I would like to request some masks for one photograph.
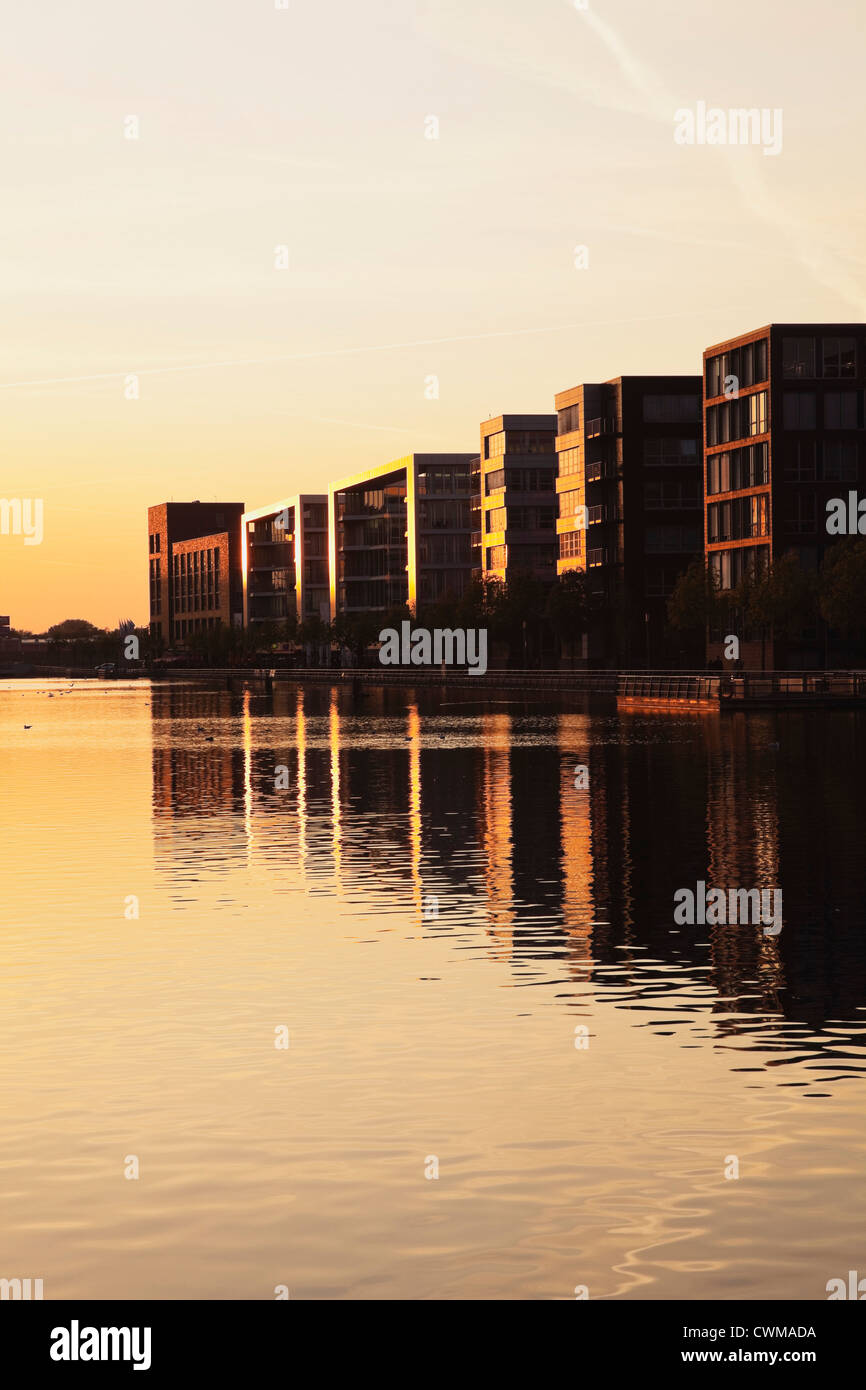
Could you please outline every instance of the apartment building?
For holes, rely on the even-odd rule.
[[[279,623],[292,619],[300,623],[313,617],[329,621],[328,532],[328,499],[326,494],[300,494],[244,513],[242,520],[243,621],[245,626]]]
[[[243,620],[243,589],[241,559],[241,521],[244,503],[193,503],[170,502],[148,507],[148,547],[150,614],[150,634],[166,647],[181,645],[193,633],[223,625],[240,625]]]
[[[557,425],[557,574],[578,570],[588,574],[591,591],[604,615],[589,635],[586,656],[592,665],[657,666],[676,664],[682,643],[671,634],[665,605],[678,577],[701,552],[701,379],[697,376],[636,376],[577,386],[556,395]]]
[[[866,455],[864,449],[864,388],[866,384],[866,324],[771,324],[707,348],[704,354],[704,499],[706,560],[722,592],[736,589],[746,573],[764,573],[776,558],[792,551],[805,571],[817,572],[829,547],[838,539],[827,531],[827,502],[866,488]],[[743,666],[809,667],[823,664],[825,636],[818,621],[807,619],[799,634],[761,643],[755,633],[740,632]],[[707,658],[722,657],[725,633],[711,631]]]
[[[530,575],[547,584],[556,579],[556,453],[557,415],[529,415],[507,414],[488,419],[480,425],[480,455],[473,473],[473,513],[477,520],[473,527],[474,574],[504,582],[517,573]]]
[[[330,607],[332,617],[345,613],[388,610],[406,603],[414,610],[448,596],[460,597],[469,579],[471,564],[470,495],[474,456],[468,454],[413,454],[333,483],[328,492]]]

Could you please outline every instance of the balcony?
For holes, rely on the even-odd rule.
[[[587,438],[596,438],[602,436],[613,435],[616,431],[616,422],[612,419],[604,417],[600,417],[587,422],[585,432]]]

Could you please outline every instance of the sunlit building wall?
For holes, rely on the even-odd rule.
[[[243,609],[245,626],[267,623],[280,623],[294,617],[299,623],[312,618],[329,619],[328,544],[328,500],[326,494],[300,494],[244,513],[242,520]]]
[[[773,560],[791,552],[805,571],[815,574],[836,537],[827,533],[827,501],[866,489],[866,405],[866,324],[797,323],[768,325],[713,346],[704,351],[704,515],[707,564],[722,592],[735,590],[747,574],[765,574]],[[740,656],[745,667],[812,667],[822,665],[826,655],[825,636],[814,619],[805,619],[800,630],[762,643],[757,633],[730,627],[741,640]],[[708,659],[723,658],[727,631],[710,631]],[[838,652],[840,664],[848,654]]]
[[[477,465],[478,535],[473,537],[477,576],[506,582],[517,571],[551,583],[556,578],[556,415],[505,415],[491,418],[481,423],[480,456]]]
[[[150,617],[150,634],[167,646],[182,642],[193,633],[220,625],[240,625],[243,619],[243,594],[241,552],[241,519],[244,503],[196,503],[163,503],[148,508],[148,546]]]

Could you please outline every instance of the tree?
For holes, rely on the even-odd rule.
[[[747,624],[757,627],[761,633],[761,669],[765,670],[765,655],[767,636],[773,644],[778,634],[794,638],[815,615],[815,582],[813,576],[803,568],[796,553],[789,552],[772,562],[767,569],[757,574],[751,571],[747,572],[736,591],[737,601],[741,607]]]
[[[819,580],[819,608],[821,615],[830,627],[848,638],[862,634],[866,625],[866,540],[859,537],[847,537],[827,549]]]
[[[540,644],[545,606],[545,589],[541,582],[529,573],[517,573],[503,585],[490,592],[491,606],[490,620],[494,635],[508,642],[511,663],[518,655],[521,665],[525,666],[529,661],[532,648]]]
[[[51,640],[59,642],[83,640],[94,638],[104,635],[102,630],[86,620],[80,619],[67,619],[50,627],[46,634]]]
[[[359,665],[368,646],[377,639],[379,632],[384,625],[381,614],[363,612],[338,615],[331,627],[332,639],[342,647],[349,649],[355,661]]]
[[[679,577],[667,602],[667,614],[670,625],[677,630],[685,632],[703,631],[714,626],[721,615],[723,605],[719,591],[717,578],[702,560],[694,560]]]
[[[569,570],[559,576],[550,591],[545,606],[545,616],[560,644],[567,644],[570,649],[571,667],[575,665],[575,643],[589,630],[596,608],[589,586],[589,576],[583,571]]]
[[[312,654],[317,656],[319,648],[328,642],[331,637],[331,628],[319,615],[310,615],[297,626],[296,637],[297,642],[303,646],[308,657],[312,648]]]

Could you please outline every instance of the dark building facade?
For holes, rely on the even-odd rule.
[[[625,666],[667,666],[690,662],[667,622],[666,604],[679,576],[702,553],[701,502],[701,379],[697,376],[620,377],[603,383],[581,385],[557,394],[557,571],[559,575],[575,570],[586,572],[592,595],[603,613],[584,643],[584,658],[592,665]]]
[[[329,553],[332,618],[344,613],[382,611],[407,603],[413,611],[447,596],[460,597],[469,581],[471,564],[470,492],[475,461],[472,454],[414,454],[336,482],[329,487]]]
[[[705,546],[708,566],[722,593],[735,589],[747,574],[764,574],[776,559],[792,551],[805,571],[817,574],[828,548],[837,540],[827,529],[827,501],[848,498],[849,491],[866,491],[866,457],[864,453],[864,388],[866,384],[866,324],[771,324],[715,345],[704,351],[705,462],[704,469]],[[811,617],[798,632],[767,641],[741,627],[740,655],[744,666],[809,667],[824,664],[826,634],[821,623]],[[723,657],[725,632],[710,631],[708,659]]]
[[[192,633],[224,624],[240,625],[243,613],[243,589],[241,555],[241,521],[244,503],[168,503],[148,508],[150,634],[166,647],[181,645]]]

